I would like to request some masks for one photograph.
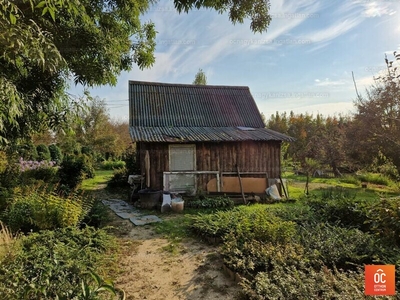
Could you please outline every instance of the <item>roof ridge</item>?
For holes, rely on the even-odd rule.
[[[198,85],[194,84],[176,83],[169,83],[157,82],[143,81],[129,80],[129,85],[137,84],[138,85],[143,85],[164,86],[178,86],[182,87],[203,88],[207,88],[236,89],[244,89],[249,90],[249,86],[240,86],[220,85]]]

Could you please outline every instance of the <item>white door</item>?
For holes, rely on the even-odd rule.
[[[196,171],[196,148],[194,144],[174,144],[169,146],[169,169],[171,172],[188,171]],[[169,175],[168,182],[168,191],[180,192],[195,193],[196,187],[195,181],[196,177],[194,174],[176,174],[172,175]]]

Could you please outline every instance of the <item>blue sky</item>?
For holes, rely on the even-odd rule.
[[[278,0],[271,0],[271,13],[272,21],[266,34],[252,33],[249,27],[249,22],[233,25],[229,20],[228,15],[205,9],[179,14],[175,11],[172,1],[161,0],[142,17],[143,21],[154,21],[157,32],[156,62],[151,69],[141,70],[135,66],[131,71],[122,73],[115,88],[107,86],[90,89],[92,95],[105,99],[111,117],[120,120],[128,120],[128,80],[135,80],[174,83],[192,83],[199,67],[206,73],[208,85],[229,85],[248,86],[260,110],[268,117],[276,112],[287,112],[321,114],[325,115],[346,114],[354,110],[355,91],[352,78],[353,70],[359,91],[363,93],[373,82],[373,76],[385,69],[384,56],[387,52],[389,59],[393,57],[393,51],[400,51],[400,0],[348,0],[344,1]],[[77,96],[84,94],[80,86],[70,88],[70,93]]]

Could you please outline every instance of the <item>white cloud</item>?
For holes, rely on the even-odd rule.
[[[313,80],[315,81],[315,86],[325,87],[329,87],[343,85],[345,84],[345,81],[343,80],[330,80],[329,78],[325,78],[324,80],[317,79]]]
[[[385,15],[389,15],[390,16],[395,14],[396,10],[392,9],[390,3],[388,2],[379,1],[379,2],[374,1],[372,2],[363,2],[362,4],[364,7],[363,15],[364,15],[369,18],[374,17],[380,17]]]

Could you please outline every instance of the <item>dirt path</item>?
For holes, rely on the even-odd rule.
[[[158,300],[195,299],[226,300],[237,299],[241,288],[229,278],[223,271],[222,261],[217,252],[217,248],[189,238],[185,241],[177,244],[172,244],[160,235],[156,233],[151,225],[141,226],[135,226],[130,221],[121,219],[110,211],[112,219],[110,225],[114,227],[114,233],[118,238],[121,247],[120,266],[121,270],[115,283],[117,287],[125,291],[127,300],[139,299]],[[111,196],[102,194],[99,198]]]

